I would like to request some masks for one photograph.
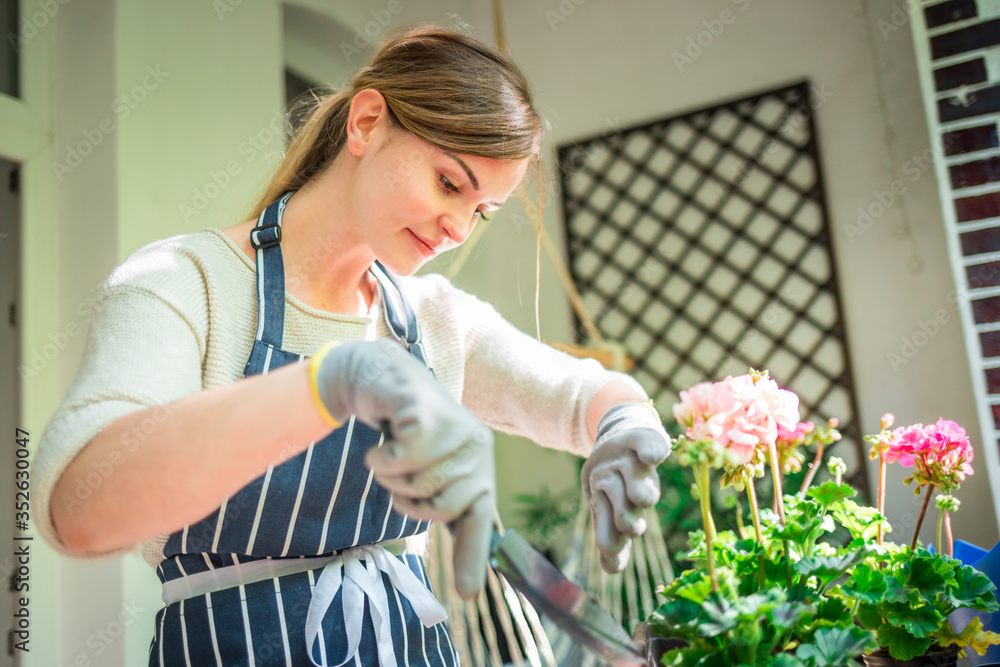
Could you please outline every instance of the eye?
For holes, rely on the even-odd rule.
[[[453,184],[451,182],[443,173],[439,177],[439,182],[444,188],[444,192],[449,192],[460,193],[459,188]]]
[[[442,174],[439,177],[439,182],[443,187],[443,192],[447,194],[452,193],[460,194],[460,189],[449,181],[446,175]],[[483,211],[477,209],[474,214],[484,221],[489,221],[491,217],[487,217]]]

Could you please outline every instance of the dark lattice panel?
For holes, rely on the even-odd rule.
[[[676,401],[678,392],[700,381],[746,373],[749,367],[769,370],[772,377],[801,397],[803,419],[840,418],[846,446],[837,446],[837,453],[847,461],[852,482],[867,490],[855,401],[827,220],[807,82],[558,148],[568,248],[572,275],[602,335],[623,344],[635,363],[634,376],[666,411]]]

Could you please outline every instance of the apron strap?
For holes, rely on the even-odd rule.
[[[256,262],[258,317],[258,325],[255,338],[279,350],[282,344],[285,294],[283,259],[280,247],[282,214],[285,207],[293,193],[289,192],[266,208],[259,217],[256,225],[250,234],[251,244],[256,250]]]
[[[256,262],[258,317],[258,325],[255,338],[275,348],[281,349],[283,334],[285,289],[283,259],[280,246],[282,216],[285,206],[293,193],[289,192],[263,210],[250,236],[252,245],[256,250]],[[379,283],[385,320],[390,331],[404,346],[411,353],[433,373],[423,348],[420,327],[413,309],[393,277],[377,259],[369,269]],[[390,295],[395,295],[402,306],[401,314]]]
[[[369,269],[379,283],[385,320],[390,331],[404,346],[409,352],[428,368],[432,375],[434,374],[423,348],[421,332],[415,312],[395,280],[389,272],[377,259]],[[390,294],[395,294],[399,299],[403,312],[401,316]]]

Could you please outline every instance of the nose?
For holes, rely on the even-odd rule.
[[[475,223],[475,215],[470,215],[463,221],[455,215],[442,215],[439,225],[442,233],[455,247],[465,242],[473,230]]]

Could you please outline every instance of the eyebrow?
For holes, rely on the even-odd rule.
[[[479,191],[479,185],[476,177],[469,166],[458,156],[448,151],[444,151],[444,154],[456,161],[463,169],[469,178],[475,190]],[[501,208],[503,204],[502,202],[490,201],[486,204],[497,208]]]

